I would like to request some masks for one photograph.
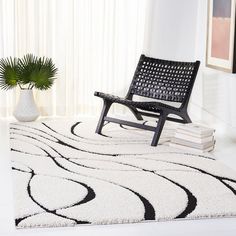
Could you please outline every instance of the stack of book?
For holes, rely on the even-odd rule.
[[[214,148],[215,143],[214,134],[214,129],[209,128],[199,125],[191,123],[188,124],[180,125],[177,129],[173,138],[171,139],[170,146],[188,151],[192,151],[200,153],[208,152],[213,150]]]

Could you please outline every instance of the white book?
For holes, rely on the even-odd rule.
[[[206,149],[213,146],[215,142],[213,141],[215,140],[209,141],[211,142],[201,143],[195,143],[188,140],[187,140],[176,138],[175,137],[171,139],[171,142],[177,144],[185,146],[194,148],[202,150]]]
[[[190,136],[195,137],[200,139],[205,138],[211,136],[215,135],[213,134],[215,133],[212,133],[204,135],[197,134],[190,131],[186,131],[178,128],[176,131],[176,133],[184,134]]]
[[[214,144],[213,146],[203,150],[198,149],[194,148],[181,145],[174,143],[169,143],[169,146],[179,149],[191,152],[199,153],[201,154],[203,153],[212,151],[214,148]]]
[[[184,131],[186,133],[192,133],[193,135],[197,135],[201,137],[205,136],[209,136],[213,134],[215,130],[211,128],[210,128],[200,125],[192,123],[188,123],[188,124],[181,125],[177,128],[177,132],[180,131],[180,132]]]
[[[176,132],[174,136],[176,138],[177,138],[190,141],[191,142],[198,143],[200,144],[210,142],[214,140],[214,136],[212,135],[204,137],[202,137],[195,135],[195,136],[188,133],[182,132]]]

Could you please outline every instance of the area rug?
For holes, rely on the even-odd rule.
[[[177,150],[166,145],[168,134],[164,132],[162,136],[161,144],[156,147],[150,147],[151,133],[109,123],[105,125],[102,136],[94,133],[96,122],[79,120],[48,120],[31,123],[12,123],[10,127],[10,145],[11,149],[15,207],[15,223],[17,228],[71,226],[82,224],[104,224],[127,223],[184,219],[191,219],[225,217],[236,216],[236,173],[213,158],[209,155],[200,155]]]

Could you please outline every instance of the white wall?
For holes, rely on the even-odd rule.
[[[161,58],[166,59],[172,58],[178,60],[186,59],[187,60],[192,59],[194,55],[194,51],[190,49],[194,48],[196,35],[196,27],[192,26],[196,25],[197,11],[195,10],[197,6],[197,0],[152,0],[151,5],[149,16],[149,32],[147,32],[147,38],[145,42],[145,51],[147,55],[153,56],[157,55]]]
[[[208,123],[215,127],[219,125],[228,130],[233,127],[236,127],[236,75],[226,73],[210,69],[205,67],[206,34],[207,28],[207,0],[152,0],[148,22],[148,27],[144,47],[144,53],[150,56],[166,59],[193,61],[197,59],[201,61],[201,65],[196,82],[192,96],[190,108],[191,115],[197,119],[201,119],[206,123]]]

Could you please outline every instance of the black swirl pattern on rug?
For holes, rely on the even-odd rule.
[[[56,167],[66,172],[73,174],[77,176],[81,176],[110,184],[127,191],[133,194],[138,199],[144,208],[144,212],[143,219],[139,220],[156,220],[156,213],[159,209],[155,209],[151,202],[142,194],[131,188],[113,181],[100,177],[93,176],[89,174],[82,173],[62,164],[59,160],[62,159],[66,162],[72,165],[91,170],[102,171],[114,171],[114,169],[104,168],[91,166],[79,163],[79,161],[74,161],[72,157],[63,155],[59,150],[62,146],[82,153],[86,153],[93,156],[93,160],[116,164],[123,167],[115,169],[116,171],[125,172],[133,172],[135,171],[149,174],[158,177],[180,189],[186,195],[187,199],[186,205],[182,212],[181,212],[173,218],[185,218],[194,211],[197,205],[197,198],[187,187],[173,179],[162,174],[157,170],[150,168],[144,168],[141,166],[124,162],[124,158],[120,161],[116,159],[120,156],[130,156],[128,157],[137,156],[139,159],[167,163],[174,165],[177,167],[187,167],[191,171],[197,172],[203,175],[210,176],[222,184],[226,188],[236,195],[236,190],[227,182],[236,183],[236,180],[231,178],[216,175],[198,167],[192,165],[174,161],[162,160],[148,157],[156,153],[121,154],[117,153],[107,153],[87,150],[80,146],[81,143],[96,145],[110,145],[105,143],[101,144],[95,140],[85,137],[74,131],[82,122],[79,121],[68,127],[69,131],[64,134],[57,131],[44,122],[42,126],[48,130],[43,129],[32,126],[20,124],[13,124],[10,129],[11,140],[29,144],[40,150],[45,154],[32,153],[18,148],[11,148],[11,152],[19,153],[30,156],[46,157],[53,161]],[[82,186],[87,189],[87,195],[81,200],[71,205],[65,206],[61,208],[51,210],[46,207],[35,199],[31,187],[31,183],[34,177],[41,174],[34,171],[30,166],[25,166],[31,171],[26,171],[20,168],[12,167],[13,170],[23,174],[25,173],[30,174],[30,176],[27,187],[27,193],[29,197],[37,206],[41,208],[44,213],[49,213],[61,218],[75,222],[72,224],[90,224],[91,222],[77,219],[69,217],[58,212],[58,210],[66,209],[90,202],[96,198],[96,191],[90,186],[82,182],[67,178],[62,179],[73,182]],[[202,158],[208,161],[215,161],[214,159],[208,156],[189,153],[175,152],[163,152],[163,154],[173,155],[178,154],[185,156]],[[23,221],[31,217],[42,213],[42,212],[34,212],[34,213],[15,219],[16,227]],[[111,157],[109,160],[103,159],[94,159],[95,155]],[[108,137],[110,141],[112,137],[104,135],[104,137]],[[175,169],[165,170],[168,171],[176,171]],[[134,169],[124,169],[125,167],[129,167]],[[75,143],[71,145],[70,140]],[[91,160],[88,157],[83,159]],[[122,145],[122,141],[121,143],[115,145]],[[54,176],[53,177],[61,178],[62,177]],[[67,134],[71,133],[72,137]],[[137,144],[135,140],[133,144]],[[54,156],[56,152],[58,156]],[[183,172],[188,170],[180,170]],[[120,127],[125,129],[125,127]]]
[[[149,155],[156,154],[155,152],[151,153],[146,153],[130,154],[128,153],[124,154],[114,153],[113,154],[97,152],[90,152],[83,149],[79,149],[74,146],[70,146],[72,145],[68,146],[71,147],[73,149],[77,149],[78,151],[87,152],[91,154],[109,156],[113,157],[120,156],[139,155],[141,156],[145,154],[145,155]],[[20,124],[17,124],[17,126],[24,127],[35,130],[35,131],[42,132],[42,133],[51,137],[56,140],[55,141],[55,142],[67,146],[64,141],[63,141],[55,136],[46,132],[46,131],[33,127],[28,126]],[[188,156],[193,157],[193,156],[200,157],[212,160],[216,160],[213,158],[205,155],[193,153],[174,152],[172,151],[173,152],[168,152],[168,154],[179,154]],[[47,125],[47,128],[53,132],[68,139],[75,141],[81,142],[81,140],[76,140],[68,136],[62,134],[56,131]],[[39,133],[32,132],[18,128],[11,127],[11,129],[30,133],[36,135],[40,137],[45,138],[47,138],[42,135],[37,134]],[[99,143],[100,144],[97,144],[97,140],[94,140],[90,139],[90,141],[95,141],[95,143],[91,143],[94,145],[108,145],[107,143],[103,144]],[[120,145],[124,143],[119,143],[117,144],[111,144],[114,145]],[[133,141],[135,145],[137,143],[133,140],[132,139],[131,144]],[[76,122],[77,125],[83,123],[81,122],[77,123]],[[82,139],[82,136],[78,136],[76,137],[81,137]],[[92,144],[90,143],[86,142],[87,144]],[[127,140],[126,142],[125,144],[127,144]],[[44,124],[45,126],[45,123],[41,123]],[[84,139],[86,139],[85,136]],[[161,154],[161,152],[158,153]]]
[[[73,134],[73,135],[82,139],[89,139],[87,138],[86,138],[77,134],[75,131],[76,127],[82,122],[80,121],[78,122],[77,122],[73,125],[71,127],[71,134]],[[102,133],[99,135],[101,135],[108,138],[113,138],[110,136],[106,135]],[[55,130],[51,129],[49,126],[44,123],[41,124],[43,124],[50,129],[55,132]],[[103,126],[105,126],[111,122],[105,122]]]
[[[145,197],[133,190],[129,188],[108,180],[100,178],[96,178],[92,176],[86,175],[70,170],[67,168],[61,165],[49,152],[42,148],[36,145],[37,149],[38,148],[47,154],[47,157],[50,157],[57,166],[62,169],[71,173],[76,173],[74,174],[80,175],[102,181],[118,186],[131,192],[137,196],[139,198],[143,205],[145,210],[144,215],[144,220],[155,220],[155,211],[153,207]],[[64,217],[61,215],[55,214],[54,211],[50,211],[45,207],[44,207],[37,202],[33,199],[32,198],[31,192],[28,191],[28,193],[31,199],[38,205],[47,212],[49,213],[53,213],[58,216]],[[43,142],[44,145],[51,148],[51,149],[59,154],[60,156],[61,157],[68,161],[71,161],[69,160],[58,152],[56,150],[56,149],[47,144],[48,143]],[[27,135],[20,135],[22,136],[30,138],[37,141],[42,142],[42,141]],[[81,221],[76,222],[76,220],[75,219],[71,219],[73,220],[78,224],[82,224]],[[18,225],[20,221],[24,220],[25,218],[22,219],[17,221],[17,225]],[[79,166],[83,167],[85,166],[81,165]],[[20,151],[18,150],[18,152],[22,152]],[[33,177],[32,175],[32,177],[31,180]]]
[[[26,167],[31,170],[30,171],[26,171],[12,166],[12,170],[19,172],[27,173],[31,175],[30,176],[27,186],[27,191],[28,195],[33,202],[42,209],[44,214],[44,212],[49,213],[59,217],[64,218],[68,220],[74,221],[75,224],[88,224],[91,222],[87,221],[82,221],[68,217],[64,215],[57,213],[58,210],[68,209],[69,208],[88,203],[94,199],[96,195],[94,191],[91,187],[84,183],[71,179],[58,177],[59,176],[49,176],[52,177],[56,177],[56,178],[66,180],[82,186],[87,189],[87,193],[86,195],[83,199],[76,202],[67,206],[62,207],[51,210],[50,210],[41,203],[39,202],[33,197],[31,187],[31,183],[34,177],[37,176],[43,176],[40,174],[38,174],[34,172],[35,171],[28,166]],[[31,214],[20,218],[15,219],[15,223],[17,227],[18,226],[20,222],[33,216],[37,215],[42,214],[42,212],[38,213]]]

